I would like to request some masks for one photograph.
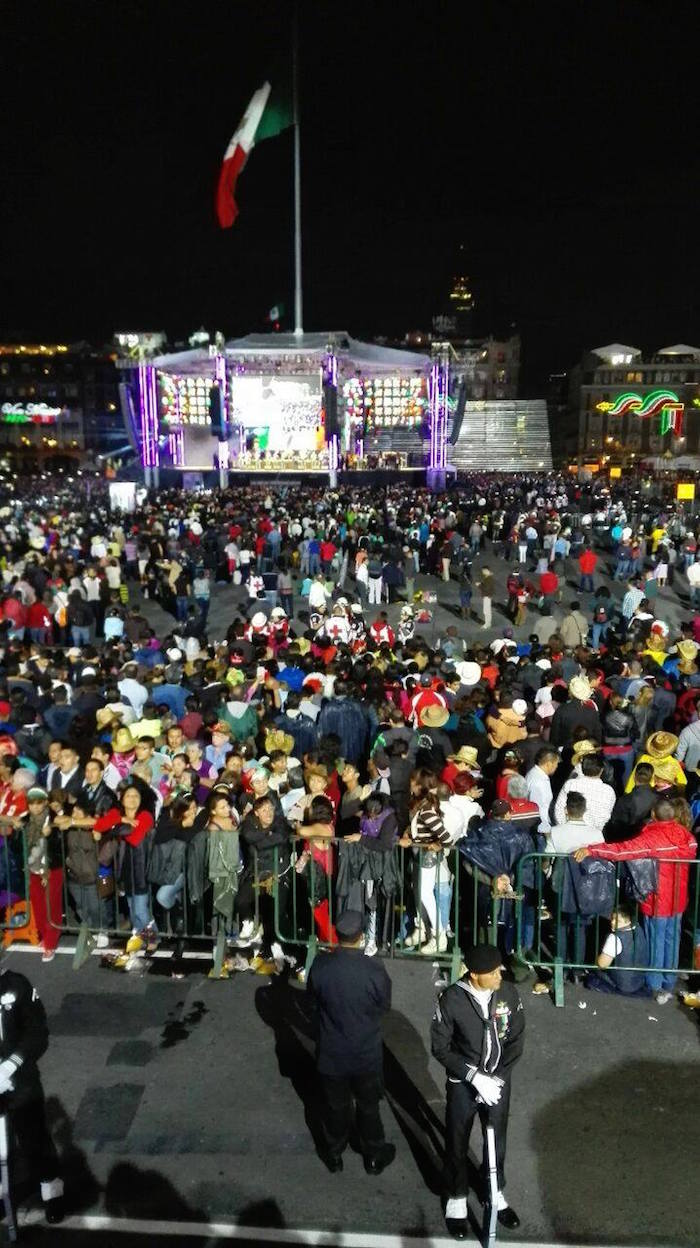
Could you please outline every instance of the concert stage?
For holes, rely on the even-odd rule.
[[[446,380],[440,381],[440,367],[427,356],[356,341],[344,332],[331,333],[250,335],[241,339],[152,358],[140,363],[122,401],[128,430],[140,452],[146,478],[154,485],[163,469],[207,474],[216,468],[223,485],[231,472],[260,475],[320,475],[335,482],[341,469],[400,471],[411,466],[422,472],[427,463],[423,444],[429,445],[427,466],[431,466],[438,440],[437,415],[441,417],[440,445],[446,441]],[[406,446],[394,446],[403,437]]]

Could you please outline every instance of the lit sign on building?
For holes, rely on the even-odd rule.
[[[675,392],[665,389],[653,391],[643,396],[636,392],[628,391],[619,394],[612,403],[601,403],[597,405],[599,410],[607,411],[610,417],[621,416],[629,412],[643,418],[650,418],[659,414],[660,420],[659,434],[663,435],[671,428],[677,437],[682,434],[684,405]]]
[[[16,404],[10,403],[5,403],[0,410],[0,414],[3,422],[19,424],[23,423],[52,424],[61,416],[62,409],[49,406],[43,403]]]

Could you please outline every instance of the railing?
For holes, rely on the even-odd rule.
[[[171,864],[168,886],[141,874],[135,857],[124,851],[112,872],[80,884],[73,862],[67,861],[63,836],[60,867],[39,893],[52,932],[77,936],[73,966],[80,967],[103,939],[120,941],[155,918],[159,936],[213,951],[213,975],[222,975],[228,941],[234,941],[243,917],[269,947],[274,940],[301,950],[307,971],[319,951],[334,947],[336,918],[346,909],[358,909],[364,916],[365,944],[385,957],[436,961],[453,981],[462,973],[462,951],[468,943],[483,941],[498,945],[517,975],[537,970],[551,976],[556,1006],[564,1005],[565,976],[600,971],[596,959],[611,928],[610,918],[620,902],[648,940],[649,954],[631,962],[616,958],[608,975],[629,972],[647,979],[651,990],[666,990],[680,973],[693,973],[695,950],[700,944],[700,862],[682,859],[646,860],[646,884],[638,876],[645,866],[590,858],[579,868],[570,856],[530,852],[519,860],[512,884],[502,876],[495,880],[469,864],[457,851],[396,847],[388,851],[370,850],[354,842],[293,837],[288,845],[253,854],[245,867],[235,867],[223,881],[212,878],[209,832],[202,830],[182,852],[182,872]],[[6,944],[20,922],[19,936],[37,941],[30,904],[42,877],[31,874],[26,834],[21,828],[0,839],[0,883],[9,882],[0,919]],[[662,871],[682,914],[669,923],[639,900],[649,891],[649,871]],[[581,905],[575,898],[575,882],[566,872],[577,872],[585,881],[595,861],[599,892],[583,889]],[[637,894],[630,870],[637,874]]]
[[[694,972],[694,949],[700,942],[700,862],[681,858],[631,860],[605,863],[598,887],[586,885],[586,863],[604,862],[589,856],[578,869],[571,855],[532,853],[523,856],[516,866],[516,901],[517,938],[515,964],[552,973],[555,1005],[563,1007],[565,974],[575,977],[585,972],[600,973],[597,957],[611,928],[610,918],[621,904],[630,915],[633,930],[641,925],[647,940],[649,955],[645,961],[614,961],[613,974],[628,972],[645,977],[650,991],[661,991],[680,975]],[[649,873],[665,872],[678,915],[664,916],[654,912],[654,906],[644,905],[638,886],[640,868],[649,882]],[[564,873],[583,868],[581,894],[584,899],[575,906],[575,881]],[[681,905],[687,894],[689,903]]]

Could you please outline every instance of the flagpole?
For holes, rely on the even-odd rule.
[[[301,184],[298,65],[299,59],[299,35],[298,24],[299,7],[298,0],[294,0],[293,9],[293,37],[292,60],[293,90],[294,165],[294,231],[295,289],[294,309],[295,315],[295,335],[301,336],[303,332],[302,265],[301,212]]]

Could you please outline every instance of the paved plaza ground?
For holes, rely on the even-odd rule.
[[[461,635],[471,642],[489,641],[502,634],[503,628],[512,626],[504,610],[507,599],[506,582],[509,572],[520,566],[496,557],[490,547],[475,558],[472,571],[474,583],[478,582],[481,568],[487,567],[495,576],[496,592],[493,602],[493,620],[491,630],[481,628],[482,615],[479,591],[475,588],[472,603],[472,619],[463,621],[459,609],[459,587],[457,581],[444,582],[432,576],[417,576],[415,588],[437,593],[437,603],[429,607],[433,618],[431,623],[417,626],[417,633],[433,644],[450,624],[457,624]],[[218,584],[213,587],[210,614],[209,635],[211,640],[223,639],[233,618],[247,607],[248,601],[244,586]],[[684,574],[676,574],[674,585],[665,588],[658,594],[655,604],[656,613],[673,627],[689,616],[688,584]],[[592,603],[592,594],[578,594],[578,567],[575,560],[570,559],[558,567],[562,599],[561,605],[555,607],[554,616],[563,616],[573,600],[579,600],[586,611]],[[599,550],[599,562],[595,577],[595,585],[605,584],[610,587],[614,602],[620,603],[626,588],[625,582],[611,580],[614,559]],[[155,603],[143,602],[143,608],[155,627],[170,632],[176,621]],[[295,623],[302,629],[308,627],[308,602],[295,593]],[[537,607],[532,607],[523,626],[514,635],[525,640],[539,615]],[[391,625],[397,624],[404,596],[400,589],[398,601],[386,607]],[[343,591],[351,600],[354,596],[354,581],[349,576]],[[376,617],[377,608],[366,608],[366,618],[370,621]],[[536,585],[537,577],[529,564],[525,571]]]
[[[247,1225],[299,1232],[321,1231],[323,1244],[361,1243],[367,1234],[395,1237],[379,1243],[405,1244],[445,1235],[439,1200],[444,1114],[444,1074],[429,1055],[429,1025],[436,995],[434,966],[417,957],[390,962],[394,1003],[385,1025],[387,1099],[383,1112],[388,1137],[398,1146],[396,1162],[379,1178],[366,1177],[359,1154],[348,1153],[343,1174],[331,1176],[315,1155],[317,1090],[303,986],[244,972],[225,982],[206,978],[206,964],[193,962],[185,980],[170,980],[164,959],[143,978],[102,968],[96,956],[75,973],[69,956],[59,955],[49,967],[30,954],[17,952],[8,961],[34,981],[48,1010],[52,1046],[41,1064],[54,1132],[66,1166],[72,1219],[62,1232],[50,1231],[50,1244],[72,1244],[89,1215],[108,1215],[115,1224],[91,1236],[102,1244],[155,1243],[119,1233],[126,1219]],[[515,1076],[509,1135],[508,1196],[523,1220],[520,1232],[502,1237],[521,1244],[697,1245],[697,1213],[692,1169],[700,1147],[695,1087],[700,1071],[697,1016],[677,1005],[609,999],[569,986],[565,1008],[557,1011],[548,997],[533,997],[529,983],[522,985],[527,1024],[526,1050]],[[28,1241],[41,1245],[49,1233],[35,1227]],[[476,1134],[472,1146],[476,1163],[480,1147]]]

